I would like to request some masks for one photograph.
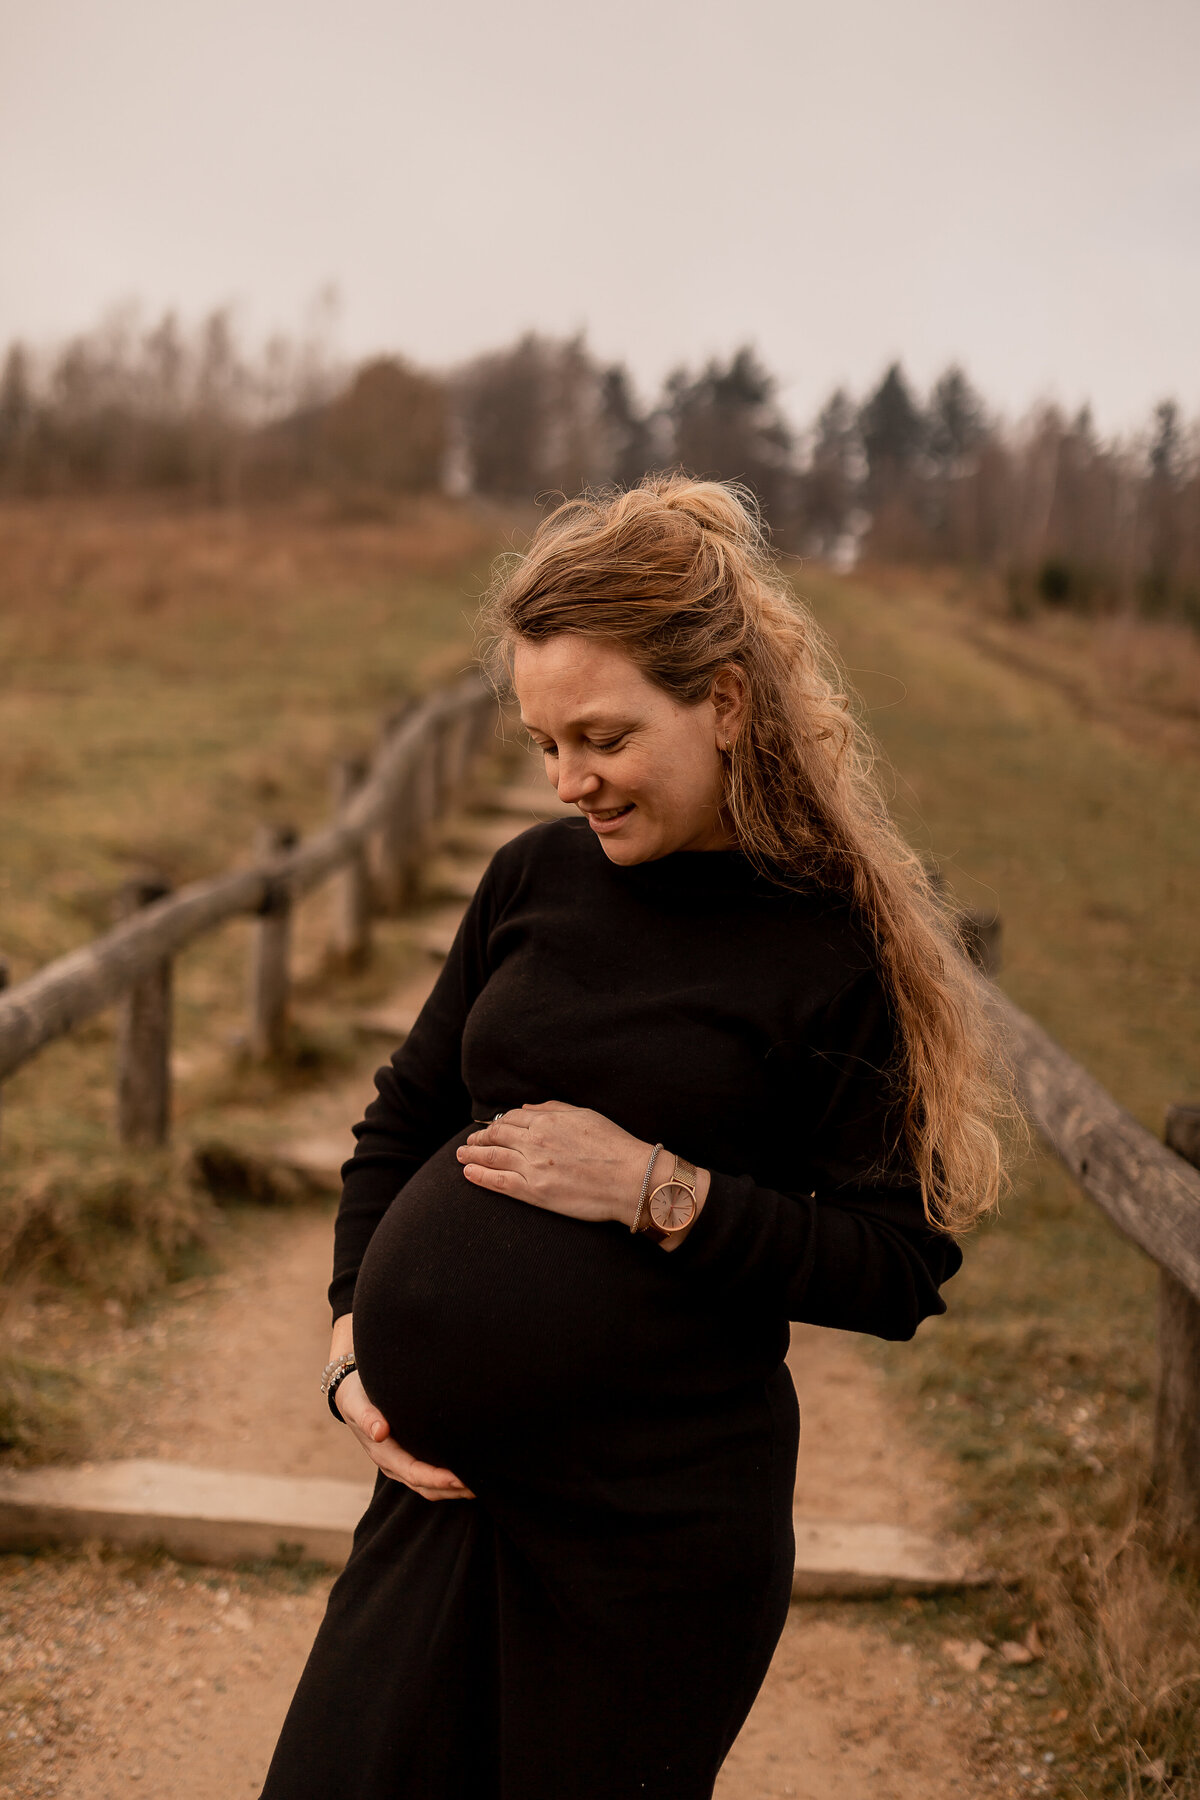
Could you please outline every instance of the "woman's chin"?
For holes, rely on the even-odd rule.
[[[646,832],[635,830],[601,836],[602,846],[608,859],[616,864],[629,865],[652,859],[659,853]]]

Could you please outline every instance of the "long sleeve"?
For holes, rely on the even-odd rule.
[[[895,1032],[878,975],[870,969],[848,982],[824,1010],[803,1055],[788,1066],[788,1081],[818,1087],[821,1104],[815,1123],[797,1131],[796,1161],[806,1178],[803,1191],[783,1192],[761,1186],[750,1177],[712,1171],[708,1199],[695,1226],[673,1257],[730,1295],[786,1308],[788,1318],[895,1339],[910,1338],[923,1318],[946,1310],[938,1289],[961,1266],[958,1244],[926,1222],[918,1180],[899,1148],[900,1108],[889,1068],[894,1056]]]
[[[358,1147],[342,1169],[343,1189],[335,1226],[333,1274],[328,1293],[334,1319],[351,1310],[357,1273],[370,1238],[397,1192],[421,1164],[463,1125],[469,1115],[470,1099],[461,1074],[462,1035],[467,1016],[488,975],[488,938],[495,912],[493,869],[489,868],[467,909],[433,989],[405,1041],[375,1076],[376,1095],[353,1130]]]

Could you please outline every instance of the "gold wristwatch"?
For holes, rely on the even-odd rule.
[[[672,1175],[652,1190],[643,1209],[639,1232],[648,1236],[655,1242],[662,1242],[690,1226],[696,1217],[698,1203],[695,1184],[697,1172],[695,1166],[675,1153]]]

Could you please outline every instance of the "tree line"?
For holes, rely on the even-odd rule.
[[[1170,398],[1158,402],[1144,432],[1121,440],[1101,439],[1086,408],[1072,417],[1048,403],[1014,426],[993,413],[961,368],[951,365],[922,397],[895,363],[865,396],[837,388],[806,429],[797,429],[782,410],[776,381],[751,348],[671,373],[652,402],[642,401],[625,367],[596,359],[583,338],[531,334],[446,372],[426,371],[395,355],[339,370],[316,333],[300,341],[276,337],[251,354],[239,340],[228,313],[218,311],[188,331],[171,314],[147,327],[129,312],[39,358],[19,342],[9,347],[0,372],[0,495],[174,491],[212,502],[271,500],[314,489],[382,497],[443,491],[521,502],[582,487],[633,483],[648,469],[672,467],[739,480],[754,490],[781,548],[849,565],[859,554],[896,561],[952,563],[997,573],[1017,612],[1044,605],[1093,612],[1120,609],[1200,623],[1200,433]]]

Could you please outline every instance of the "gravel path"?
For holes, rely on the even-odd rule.
[[[137,1794],[196,1800],[254,1795],[324,1603],[328,1577],[276,1569],[249,1576],[104,1555],[0,1559],[0,1600],[6,1628],[0,1654],[0,1795],[3,1799],[122,1800]],[[229,1469],[360,1478],[359,1453],[325,1413],[313,1386],[328,1346],[324,1288],[332,1224],[327,1209],[250,1217],[236,1228],[228,1271],[169,1304],[149,1324],[128,1332],[115,1324],[95,1360],[97,1391],[125,1400],[96,1454],[158,1456]],[[984,1728],[967,1687],[893,1639],[863,1606],[795,1606],[768,1682],[719,1782],[718,1800],[761,1800],[789,1794],[823,1800],[954,1800],[1009,1791],[1006,1778],[985,1772],[970,1748]],[[804,1513],[938,1528],[950,1496],[946,1476],[908,1439],[856,1341],[843,1334],[800,1328],[790,1356],[805,1419],[796,1506]]]

